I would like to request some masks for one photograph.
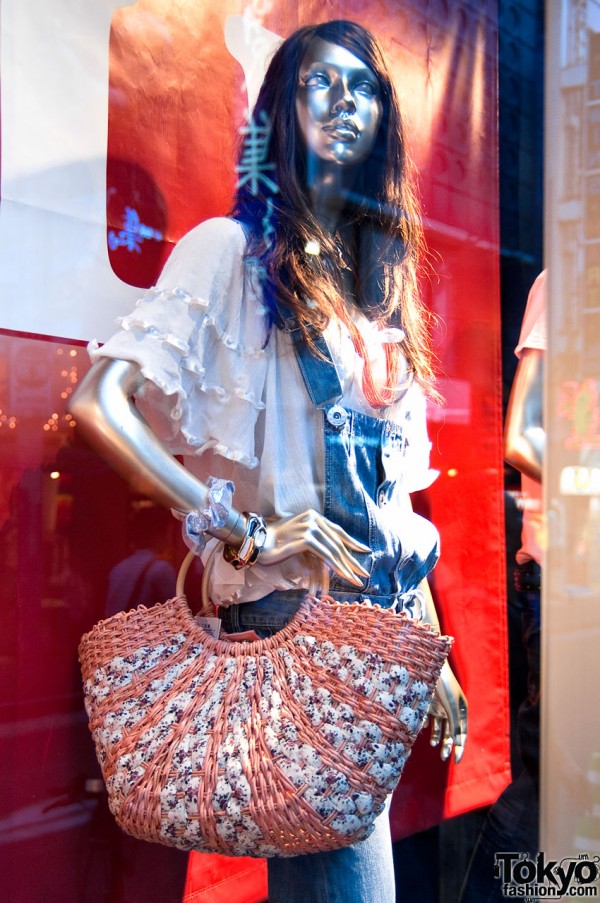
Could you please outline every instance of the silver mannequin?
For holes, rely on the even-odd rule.
[[[313,209],[326,229],[335,229],[343,204],[343,192],[351,187],[358,166],[370,155],[382,117],[378,80],[373,72],[357,57],[344,48],[316,38],[301,65],[296,107],[297,120],[308,151],[308,181]],[[79,386],[70,407],[86,440],[135,488],[160,504],[185,512],[204,507],[209,489],[189,472],[169,453],[137,411],[132,398],[143,387],[144,379],[137,364],[128,361],[103,359],[95,363]],[[330,570],[360,587],[367,574],[352,553],[369,550],[314,509],[268,522],[266,542],[260,556],[261,565],[274,564],[301,553],[309,553],[321,560]],[[445,664],[430,713],[432,746],[440,745],[443,760],[453,755],[456,762],[462,757],[467,731],[467,700],[449,665]],[[238,546],[245,536],[245,516],[232,508],[224,527],[213,532],[217,538]],[[422,582],[425,605],[424,621],[440,627],[427,581]],[[353,285],[348,283],[348,304],[353,302]],[[407,511],[411,502],[407,494]]]

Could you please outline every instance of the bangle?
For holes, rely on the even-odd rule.
[[[256,562],[265,544],[267,532],[265,520],[259,515],[248,512],[242,512],[247,519],[245,534],[238,549],[230,545],[224,545],[223,556],[225,560],[238,570],[247,567],[252,567]]]

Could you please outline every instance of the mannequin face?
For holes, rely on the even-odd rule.
[[[340,166],[361,164],[367,159],[373,147],[382,118],[382,102],[379,82],[374,72],[356,56],[341,46],[316,38],[311,44],[302,61],[299,73],[299,84],[296,97],[296,116],[308,152],[320,160]]]

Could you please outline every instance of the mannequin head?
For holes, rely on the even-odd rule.
[[[377,41],[364,27],[344,19],[302,27],[284,40],[275,53],[267,70],[254,111],[255,119],[267,117],[272,129],[269,158],[275,164],[276,180],[282,195],[289,200],[307,192],[315,161],[328,158],[329,162],[339,165],[351,164],[362,167],[360,182],[357,188],[368,203],[384,195],[386,181],[398,182],[403,176],[405,155],[402,122],[398,102],[388,69]],[[351,121],[345,133],[340,127],[339,134],[323,132],[318,127],[330,113],[326,106],[330,100],[346,118],[351,112]],[[349,133],[352,129],[366,133],[367,140],[354,140]],[[320,64],[328,63],[322,79],[317,78]],[[373,84],[374,97],[367,96],[367,83]],[[347,89],[340,102],[334,94],[343,88]],[[342,116],[333,117],[332,123],[341,124]],[[307,84],[310,69],[315,77]],[[347,81],[348,76],[356,79],[350,86]]]
[[[364,163],[372,151],[382,119],[382,106],[379,80],[375,72],[353,53],[340,45],[315,37],[311,42],[300,65],[295,105],[298,126],[303,139],[307,157],[314,155],[322,165],[354,166]]]
[[[248,225],[247,257],[263,283],[263,299],[271,321],[281,325],[277,306],[283,305],[296,314],[304,340],[310,345],[346,302],[347,288],[339,261],[339,245],[343,244],[354,279],[353,299],[372,319],[401,325],[406,335],[404,347],[416,378],[427,388],[433,381],[426,322],[416,274],[422,247],[420,210],[405,146],[402,118],[391,76],[378,42],[365,27],[343,19],[299,28],[277,47],[267,71],[252,115],[255,123],[270,130],[268,156],[260,158],[270,180],[240,180],[231,214]],[[318,255],[308,251],[309,246],[318,248]]]

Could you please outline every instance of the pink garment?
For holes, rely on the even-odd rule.
[[[523,564],[532,559],[542,565],[544,518],[541,484],[522,473],[521,486],[523,505],[522,544],[516,556],[517,563]],[[546,269],[536,279],[530,291],[524,315],[518,344],[514,353],[520,358],[526,349],[547,350],[547,335],[546,312],[547,306]]]

